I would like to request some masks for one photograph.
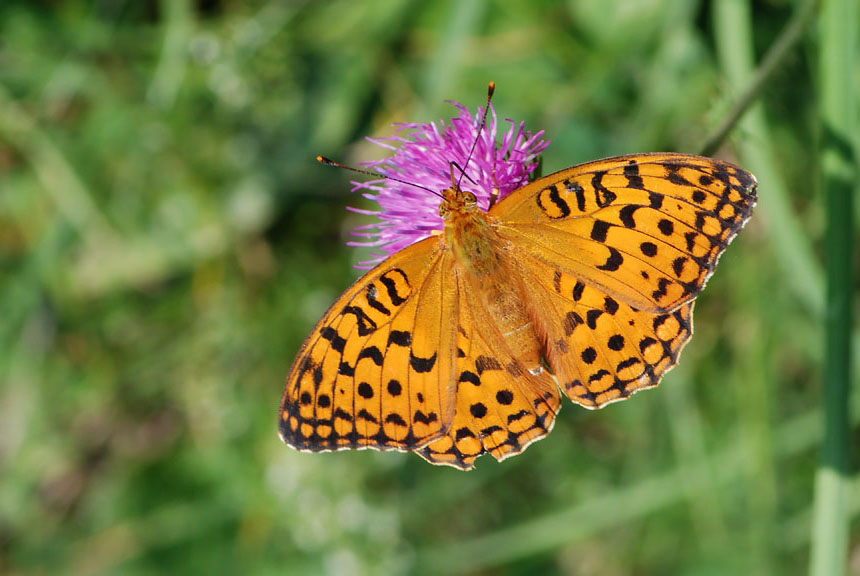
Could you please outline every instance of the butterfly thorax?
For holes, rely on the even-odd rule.
[[[477,204],[476,197],[470,192],[453,187],[442,191],[443,200],[439,207],[439,212],[444,222],[444,236],[446,245],[452,252],[461,270],[471,273],[478,277],[484,277],[497,274],[501,265],[498,252],[500,240],[493,227],[489,216]]]

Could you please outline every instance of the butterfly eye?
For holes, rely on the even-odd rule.
[[[448,208],[447,203],[444,202],[439,205],[438,212],[440,217],[444,219],[448,216],[449,212],[449,206]]]
[[[465,192],[464,195],[464,204],[467,206],[473,206],[477,204],[477,199],[475,195],[473,193],[469,192]]]

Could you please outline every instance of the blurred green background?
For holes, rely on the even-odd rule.
[[[790,0],[700,2],[687,0],[447,1],[1,0],[0,22],[0,572],[14,574],[690,574],[804,574],[808,564],[811,505],[820,431],[823,288],[823,203],[816,186],[814,33],[792,51],[717,156],[739,163],[759,176],[759,207],[696,305],[696,335],[660,388],[594,413],[566,404],[550,436],[502,465],[485,455],[470,474],[428,464],[416,456],[393,453],[299,454],[281,444],[275,431],[284,376],[303,338],[335,297],[359,275],[351,266],[365,255],[343,246],[351,227],[368,221],[343,209],[362,202],[348,192],[350,175],[314,163],[321,153],[351,164],[380,157],[363,137],[390,135],[393,121],[430,121],[454,115],[445,98],[481,106],[489,79],[498,83],[494,103],[500,117],[522,120],[553,142],[544,156],[544,173],[607,155],[662,150],[697,152],[796,8]],[[860,575],[860,524],[853,522],[850,569]]]

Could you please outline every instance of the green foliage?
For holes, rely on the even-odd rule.
[[[521,119],[553,141],[544,158],[544,173],[602,156],[660,150],[696,152],[743,88],[725,61],[726,23],[706,5],[685,0],[407,2],[402,0],[304,2],[70,1],[53,3],[3,0],[0,11],[0,571],[13,573],[128,574],[172,573],[357,574],[476,572],[487,574],[798,574],[806,572],[813,481],[820,430],[823,294],[820,253],[824,222],[814,174],[814,75],[799,46],[765,87],[752,127],[743,123],[720,153],[760,175],[760,206],[697,304],[696,333],[680,364],[658,389],[594,413],[566,405],[549,437],[501,465],[484,456],[471,474],[428,465],[414,455],[369,453],[296,454],[276,439],[276,414],[284,376],[304,336],[335,297],[358,275],[350,265],[361,257],[343,245],[349,229],[362,221],[343,209],[363,202],[348,192],[350,175],[315,164],[317,153],[355,164],[377,154],[362,137],[389,135],[392,121],[431,121],[452,114],[444,98],[480,106],[489,80],[497,81],[495,107],[502,117]],[[756,58],[762,55],[792,14],[788,2],[760,1],[752,14]],[[768,149],[764,174],[755,151]]]

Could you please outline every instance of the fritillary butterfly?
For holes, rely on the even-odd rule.
[[[439,210],[445,230],[396,252],[357,281],[331,307],[302,346],[287,379],[281,405],[279,431],[284,443],[303,451],[363,449],[414,451],[431,462],[469,470],[485,451],[500,460],[520,452],[550,431],[564,395],[585,408],[598,408],[655,385],[675,364],[692,331],[692,307],[723,251],[747,221],[756,202],[756,179],[748,172],[728,162],[684,154],[660,153],[618,156],[561,170],[516,190],[485,212],[477,206],[475,195],[454,184],[443,192]]]

